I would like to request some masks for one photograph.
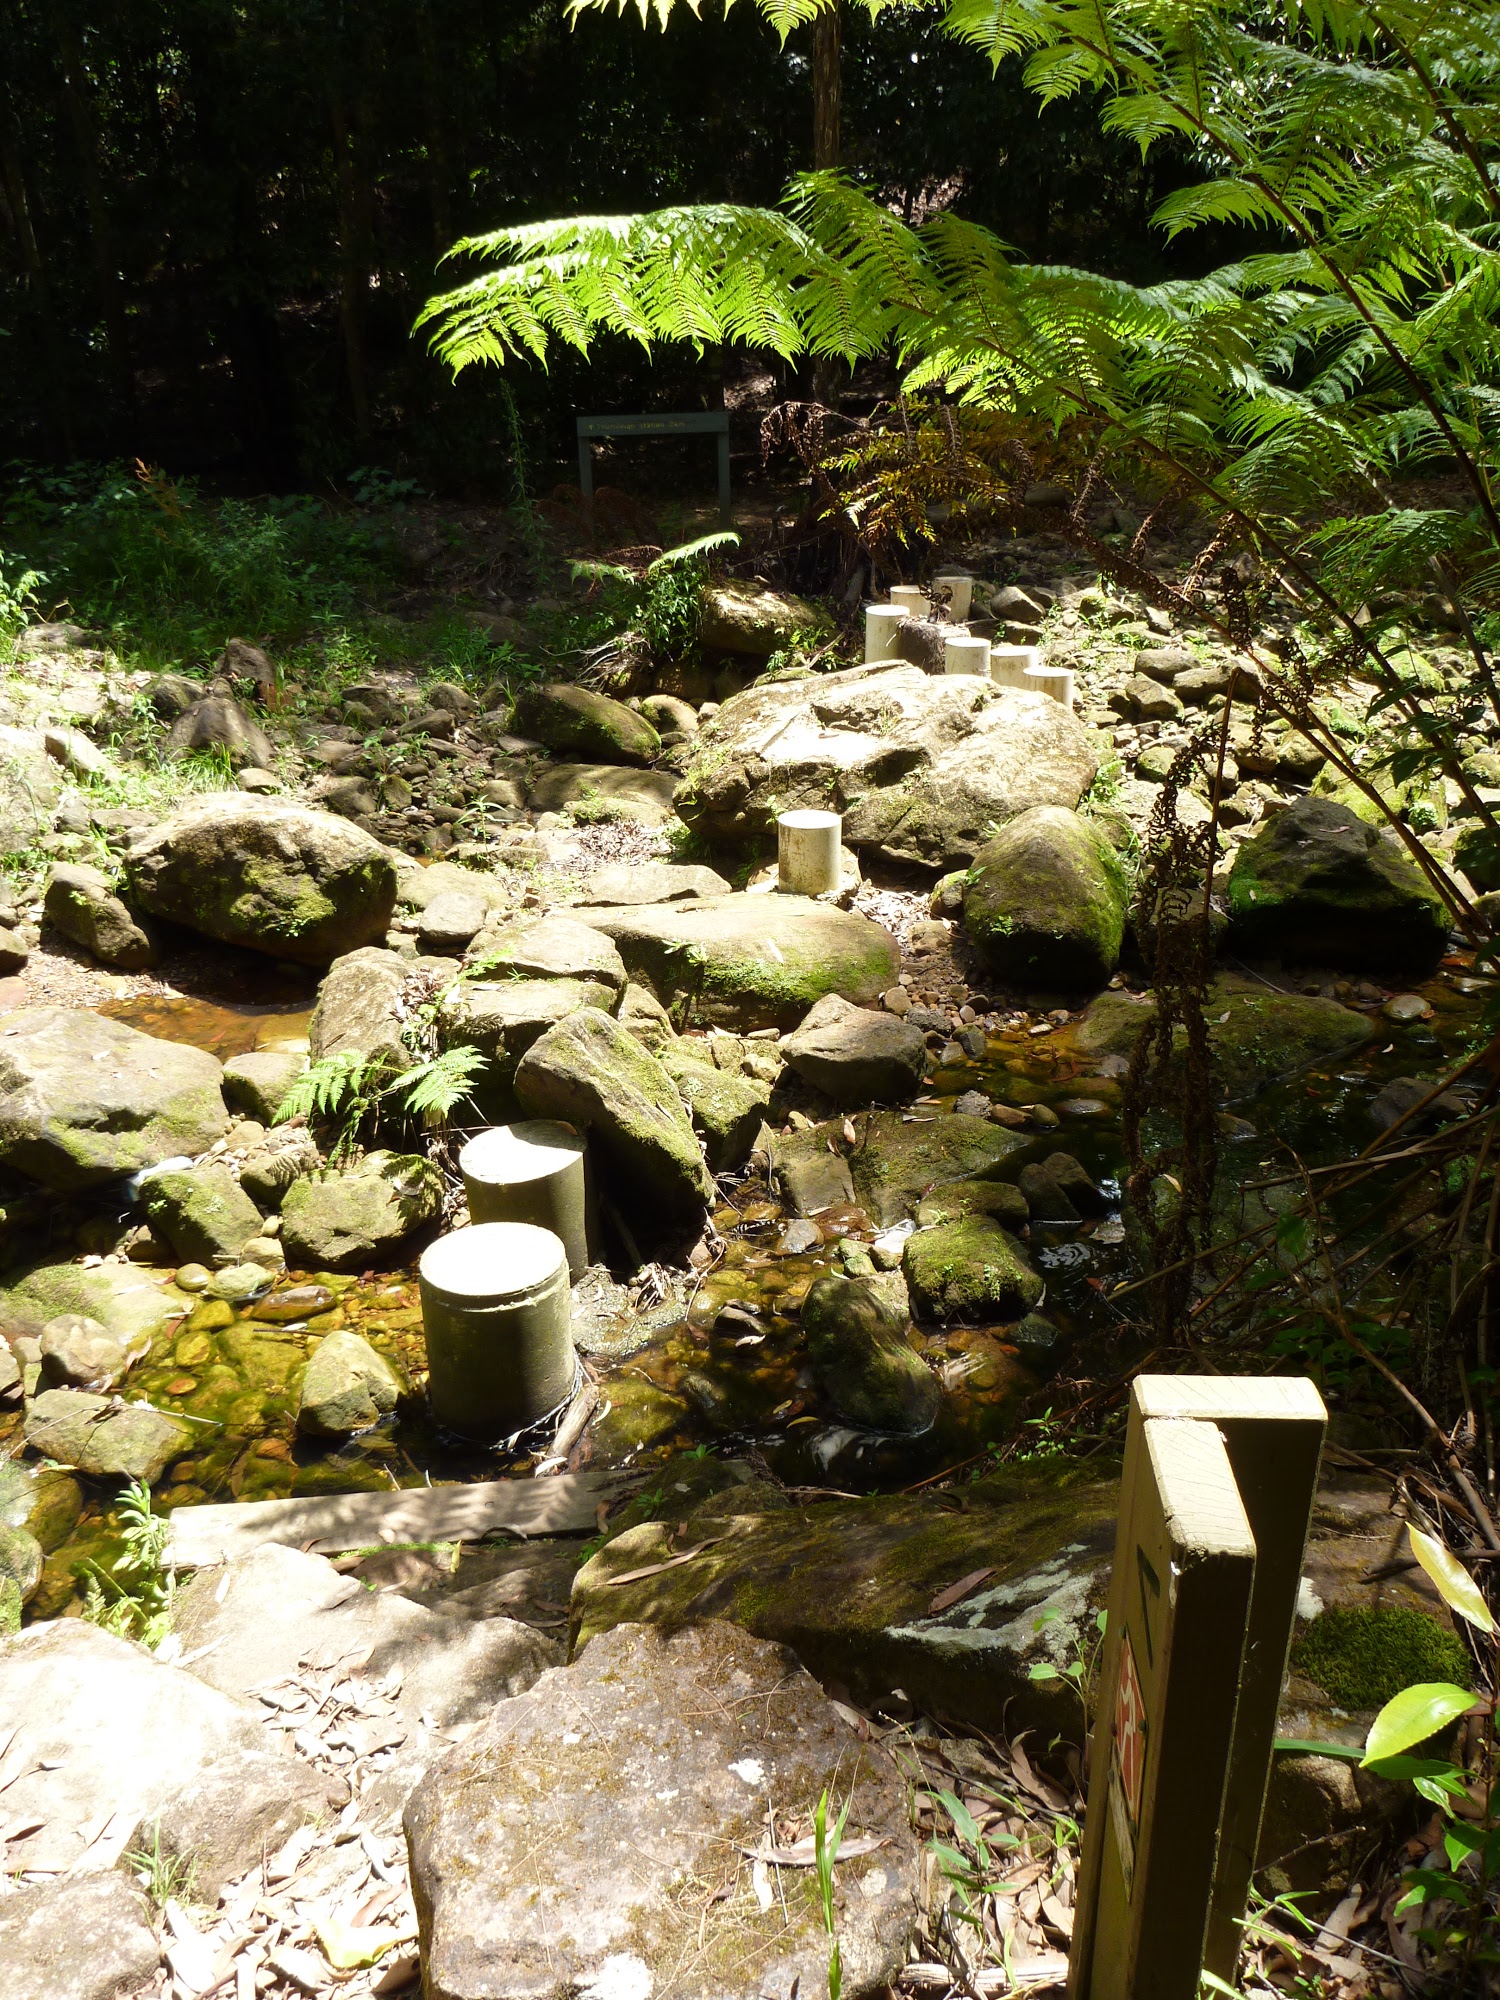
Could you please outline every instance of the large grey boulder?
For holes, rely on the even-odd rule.
[[[911,1098],[921,1086],[927,1065],[927,1049],[921,1030],[890,1013],[857,1007],[833,993],[814,1004],[796,1031],[785,1040],[781,1049],[792,1069],[839,1105],[854,1108],[876,1101],[897,1102]]]
[[[787,646],[798,632],[817,632],[826,625],[826,617],[807,601],[776,590],[759,581],[731,580],[703,586],[699,596],[699,643],[710,649],[762,660]]]
[[[1245,956],[1270,956],[1327,965],[1427,971],[1435,966],[1445,946],[1450,920],[1446,906],[1391,832],[1367,824],[1349,807],[1333,799],[1309,795],[1287,807],[1238,849],[1227,886],[1230,949]]]
[[[233,769],[253,767],[269,771],[274,769],[274,749],[264,730],[232,696],[210,694],[195,702],[175,719],[168,733],[166,747],[169,754],[179,756],[214,749],[224,750]]]
[[[69,1388],[43,1390],[27,1407],[24,1428],[27,1444],[47,1457],[93,1477],[135,1479],[154,1485],[170,1462],[190,1448],[194,1434],[189,1425],[144,1404],[119,1403],[116,1398]]]
[[[158,942],[115,892],[109,878],[100,870],[85,864],[54,864],[44,894],[44,911],[54,929],[79,944],[100,962],[134,972],[156,965],[160,956]]]
[[[0,1901],[0,1950],[6,2000],[125,2000],[152,1981],[161,1961],[161,1951],[148,1919],[146,1899],[138,1884],[118,1869],[20,1888]]]
[[[813,1371],[838,1416],[846,1422],[881,1431],[915,1434],[930,1427],[941,1399],[937,1378],[906,1340],[908,1320],[894,1309],[876,1281],[829,1272],[813,1284],[803,1304],[802,1321]]]
[[[1102,987],[1118,965],[1128,903],[1128,883],[1114,849],[1094,825],[1062,806],[1038,806],[1013,818],[975,856],[964,898],[964,926],[977,949],[998,973],[1017,984],[1072,990]]]
[[[9,1869],[28,1872],[68,1871],[84,1857],[86,1831],[105,1831],[113,1851],[152,1844],[158,1828],[162,1855],[195,1861],[195,1893],[211,1898],[221,1885],[282,1843],[296,1827],[338,1805],[345,1787],[276,1749],[256,1710],[80,1618],[34,1625],[0,1646],[0,1732],[21,1731],[27,1754],[21,1773],[5,1794],[11,1825],[35,1822],[35,1830],[12,1839],[6,1856]]]
[[[586,879],[585,890],[588,903],[598,906],[631,906],[700,899],[731,894],[731,884],[714,870],[701,864],[678,864],[658,862],[612,864],[598,870]]]
[[[801,681],[754,687],[728,700],[698,738],[676,798],[678,814],[709,840],[747,847],[772,840],[777,813],[792,808],[832,809],[844,813],[844,839],[851,847],[872,849],[895,862],[947,869],[967,864],[998,825],[1038,804],[1075,807],[1097,771],[1099,753],[1093,733],[1058,703],[1043,695],[1004,690],[976,675],[929,675],[914,665],[854,668]]]
[[[58,1192],[73,1192],[175,1157],[201,1154],[225,1132],[227,1117],[220,1090],[221,1066],[214,1057],[189,1045],[152,1038],[124,1024],[87,1011],[41,1007],[0,1015],[0,1160]]]
[[[390,1773],[381,1783],[381,1796],[403,1796],[418,1774],[447,1747],[442,1731],[481,1719],[497,1701],[524,1692],[543,1670],[561,1661],[558,1643],[511,1618],[441,1614],[395,1593],[369,1593],[357,1577],[340,1574],[324,1557],[267,1543],[218,1569],[200,1572],[177,1596],[173,1625],[200,1678],[225,1694],[240,1695],[297,1673],[301,1661],[350,1659],[370,1649],[363,1672],[375,1680],[395,1672],[401,1683],[394,1699],[405,1738],[394,1745]]]
[[[515,1074],[515,1092],[527,1116],[563,1119],[589,1135],[603,1193],[634,1220],[655,1230],[696,1225],[712,1195],[712,1184],[687,1112],[665,1068],[644,1046],[601,1009],[584,1007],[546,1031],[521,1059]]]
[[[206,795],[185,805],[131,852],[127,863],[134,896],[142,908],[211,938],[301,963],[322,964],[384,935],[395,903],[396,873],[388,852],[365,832],[339,817],[285,800],[235,792]]]
[[[746,2000],[826,1989],[829,1943],[815,1898],[801,1882],[761,1906],[744,1861],[765,1842],[768,1810],[807,1820],[824,1791],[850,1803],[845,1838],[850,1857],[835,1870],[844,1991],[851,1998],[879,1990],[898,1970],[917,1911],[918,1863],[904,1780],[883,1748],[862,1742],[790,1652],[717,1621],[671,1634],[625,1625],[594,1640],[574,1665],[546,1672],[529,1692],[503,1704],[417,1785],[404,1812],[427,1993],[439,2000],[560,2000],[574,1994],[646,1996],[660,1990],[651,1968],[669,1966],[677,2000]]]
[[[661,749],[660,735],[644,718],[616,700],[584,688],[563,683],[550,683],[524,690],[516,703],[515,724],[520,733],[545,745],[549,749],[587,762],[649,766]]]
[[[323,1338],[312,1354],[303,1379],[297,1416],[298,1430],[316,1437],[348,1436],[371,1427],[384,1415],[395,1409],[404,1386],[394,1367],[359,1334],[349,1329],[337,1329]]]
[[[162,1171],[147,1177],[142,1190],[142,1208],[155,1233],[165,1239],[181,1262],[196,1262],[216,1268],[237,1264],[245,1245],[263,1233],[260,1212],[226,1165],[206,1162],[191,1169]]]
[[[630,977],[649,986],[681,1025],[718,1025],[740,1030],[795,1026],[821,997],[833,992],[856,1004],[871,1001],[895,982],[901,961],[892,935],[866,917],[799,896],[767,893],[618,908],[579,907],[574,917],[614,940]]]
[[[292,1181],[281,1200],[282,1242],[289,1267],[307,1270],[356,1271],[387,1262],[417,1233],[437,1220],[442,1211],[443,1188],[438,1174],[425,1162],[370,1154],[354,1171],[312,1173]]]

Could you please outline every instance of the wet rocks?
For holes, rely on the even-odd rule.
[[[207,1162],[191,1170],[158,1172],[148,1177],[143,1186],[142,1207],[151,1228],[169,1244],[179,1260],[221,1269],[238,1261],[247,1243],[261,1235],[261,1214],[228,1167]]]
[[[679,815],[713,842],[750,846],[770,839],[778,811],[800,807],[843,811],[847,845],[875,849],[892,861],[940,869],[967,865],[997,825],[1038,804],[1074,807],[1097,771],[1098,754],[1092,733],[1060,704],[1045,696],[1000,689],[982,677],[930,675],[913,665],[850,669],[801,681],[757,686],[729,699],[698,738],[676,799]]]
[[[913,1097],[921,1085],[928,1062],[923,1032],[888,1012],[857,1007],[834,993],[816,1002],[782,1046],[787,1064],[839,1106],[854,1108],[876,1102],[901,1102]]]
[[[14,1459],[0,1461],[0,1523],[12,1528],[24,1529],[48,1554],[62,1544],[77,1523],[82,1507],[82,1489],[70,1474],[44,1466],[25,1465]]]
[[[321,964],[382,937],[389,923],[395,900],[396,871],[385,849],[362,830],[333,815],[288,801],[236,793],[209,794],[184,806],[130,853],[128,868],[134,896],[147,912],[168,918],[204,936],[301,963]]]
[[[489,905],[482,896],[468,890],[450,890],[429,900],[417,920],[417,941],[422,952],[440,956],[460,957],[483,927],[489,914]]]
[[[744,1030],[796,1026],[815,1002],[831,992],[857,1004],[873,1001],[896,981],[900,952],[889,933],[865,917],[798,896],[734,896],[622,908],[581,907],[574,916],[614,940],[630,977],[648,984],[677,1020]]]
[[[1108,1202],[1085,1168],[1074,1156],[1064,1151],[1058,1151],[1039,1161],[1029,1163],[1020,1170],[1019,1187],[1033,1219],[1056,1222],[1076,1222],[1084,1216],[1099,1216],[1108,1212]]]
[[[314,1437],[347,1436],[369,1428],[396,1407],[404,1386],[394,1367],[361,1336],[349,1329],[336,1329],[323,1339],[312,1354],[304,1376],[297,1416],[297,1429]]]
[[[516,704],[516,729],[556,752],[569,754],[583,761],[641,766],[649,765],[660,752],[662,742],[656,730],[641,716],[618,701],[584,688],[563,683],[551,683],[524,690]]]
[[[665,1068],[645,1047],[601,1009],[585,1007],[565,1018],[540,1037],[522,1058],[515,1073],[516,1096],[527,1115],[562,1119],[589,1134],[601,1170],[603,1191],[629,1215],[654,1228],[694,1225],[712,1194],[712,1185],[687,1113]]]
[[[108,876],[98,869],[81,864],[57,863],[51,870],[44,897],[45,916],[55,929],[83,947],[99,962],[135,972],[157,964],[160,950],[155,939],[115,892]]]
[[[1176,720],[1183,712],[1183,704],[1172,688],[1145,674],[1139,674],[1131,677],[1109,697],[1109,706],[1122,716],[1134,722]]]
[[[656,1989],[652,1966],[670,1964],[680,2000],[748,2000],[826,1984],[828,1946],[814,1897],[800,1890],[761,1906],[742,1860],[762,1845],[769,1799],[781,1814],[809,1815],[827,1788],[850,1800],[845,1839],[852,1856],[835,1874],[845,1995],[869,1995],[896,1973],[916,1911],[917,1855],[907,1816],[905,1783],[882,1748],[861,1743],[793,1655],[721,1622],[665,1633],[625,1626],[595,1639],[574,1665],[546,1672],[528,1693],[504,1703],[416,1787],[404,1813],[421,1934],[425,1991],[448,2000],[560,2000],[567,1994],[647,1996]],[[704,1893],[684,1900],[679,1887],[686,1876],[704,1885]]]
[[[990,1216],[971,1213],[952,1221],[918,1230],[908,1238],[903,1253],[903,1266],[914,1310],[920,1318],[942,1321],[952,1319],[999,1321],[1021,1318],[1038,1304],[1046,1290],[1042,1278],[1031,1268],[1018,1241]]]
[[[181,1309],[181,1302],[165,1292],[150,1273],[134,1265],[101,1264],[88,1268],[75,1264],[41,1265],[19,1278],[7,1293],[0,1294],[0,1310],[39,1327],[59,1314],[74,1313],[93,1318],[133,1353],[145,1353],[156,1333]]]
[[[222,1135],[228,1122],[219,1088],[220,1064],[209,1054],[184,1044],[160,1040],[88,1011],[41,1007],[0,1016],[0,1160],[58,1192],[72,1192],[174,1157],[202,1153]]]
[[[1020,1187],[1004,1181],[958,1180],[941,1185],[923,1198],[915,1213],[919,1227],[933,1227],[972,1215],[989,1216],[1009,1230],[1024,1227],[1029,1220],[1030,1212],[1026,1198]]]
[[[995,971],[1019,984],[1074,990],[1101,987],[1118,965],[1128,901],[1128,884],[1115,852],[1096,826],[1061,806],[1040,806],[1009,821],[975,856],[964,901],[964,923],[970,939]]]
[[[255,1710],[81,1618],[35,1624],[0,1647],[0,1728],[24,1727],[29,1755],[25,1766],[5,1797],[12,1824],[33,1822],[35,1829],[10,1842],[8,1866],[26,1872],[68,1871],[81,1859],[89,1832],[108,1828],[109,1858],[159,1837],[161,1855],[195,1860],[195,1890],[204,1896],[278,1846],[297,1827],[341,1802],[344,1787],[274,1747]],[[90,1856],[93,1867],[108,1867],[105,1849]]]
[[[694,1129],[702,1140],[709,1171],[717,1175],[741,1167],[748,1158],[761,1129],[770,1095],[770,1085],[751,1077],[726,1073],[709,1062],[697,1059],[704,1046],[701,1041],[671,1039],[658,1046],[656,1056],[672,1078],[688,1110]]]
[[[352,1172],[324,1171],[294,1179],[281,1200],[282,1239],[288,1266],[305,1270],[341,1272],[356,1271],[389,1261],[408,1240],[441,1216],[443,1191],[440,1178],[427,1163],[372,1153]]]
[[[762,659],[787,646],[798,631],[817,631],[827,622],[808,601],[776,591],[759,581],[732,581],[704,585],[699,596],[699,642],[711,650]]]
[[[229,1059],[225,1064],[222,1085],[223,1095],[230,1105],[268,1126],[274,1122],[286,1092],[307,1067],[307,1057],[299,1052],[269,1049],[252,1051]]]
[[[858,1201],[882,1229],[913,1216],[923,1198],[936,1188],[960,1179],[990,1179],[1012,1170],[1006,1163],[1027,1156],[1031,1142],[989,1121],[955,1112],[922,1120],[889,1111],[854,1116],[855,1137],[847,1162]],[[805,1133],[777,1139],[775,1164],[780,1173],[782,1161],[826,1149],[831,1138],[836,1148],[844,1144],[841,1121],[834,1121]]]
[[[188,1449],[193,1435],[188,1425],[143,1404],[119,1404],[110,1397],[69,1388],[43,1390],[27,1407],[24,1432],[27,1443],[46,1457],[94,1477],[113,1477],[156,1482],[172,1459]]]
[[[7,2000],[118,2000],[145,1987],[158,1970],[161,1954],[141,1888],[123,1872],[112,1869],[20,1888],[0,1901],[0,1962],[4,1963]]]
[[[84,1314],[68,1313],[56,1316],[44,1324],[39,1341],[44,1376],[53,1385],[102,1392],[110,1392],[127,1373],[133,1357],[126,1345],[114,1337],[101,1323]]]
[[[937,1379],[906,1340],[907,1319],[890,1305],[878,1281],[830,1273],[814,1282],[803,1304],[802,1321],[814,1374],[837,1415],[847,1422],[877,1431],[914,1434],[930,1427],[941,1399]]]
[[[1450,920],[1444,904],[1392,834],[1369,825],[1337,800],[1309,795],[1292,803],[1238,850],[1227,886],[1231,948],[1246,956],[1267,956],[1358,968],[1389,966],[1421,971],[1433,968],[1444,949]]]

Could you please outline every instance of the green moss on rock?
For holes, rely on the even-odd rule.
[[[1472,1666],[1468,1653],[1457,1637],[1424,1612],[1406,1608],[1334,1608],[1321,1613],[1295,1641],[1290,1657],[1293,1668],[1321,1687],[1341,1707],[1352,1711],[1378,1709],[1406,1687],[1425,1682],[1450,1682],[1466,1688],[1472,1684]]]
[[[964,926],[977,949],[998,972],[1019,983],[1066,989],[1084,989],[1102,986],[1119,963],[1129,888],[1119,858],[1096,827],[1063,806],[1038,806],[1015,817],[975,856],[964,901]]]
[[[1038,1304],[1045,1289],[1043,1281],[1028,1263],[1020,1244],[990,1216],[970,1214],[940,1225],[919,1229],[906,1240],[902,1263],[916,1314],[923,1319],[1003,1320],[1020,1318]]]

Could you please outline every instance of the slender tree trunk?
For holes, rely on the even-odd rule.
[[[330,102],[338,209],[340,261],[340,316],[355,432],[363,444],[371,438],[371,424],[364,342],[365,311],[368,291],[368,274],[362,258],[357,176],[352,142],[340,92],[335,85]]]
[[[76,457],[76,433],[67,383],[62,339],[54,312],[47,272],[36,233],[24,175],[22,138],[8,94],[0,89],[0,184],[3,188],[45,355],[45,370],[50,379],[59,444],[65,457]]]
[[[424,151],[435,260],[441,257],[454,240],[450,195],[448,151],[439,68],[433,37],[430,9],[423,7],[416,17],[421,58],[425,133]]]
[[[112,221],[99,158],[99,139],[87,94],[87,74],[77,22],[69,6],[62,6],[56,16],[62,67],[64,103],[78,158],[80,178],[89,219],[92,250],[116,390],[128,413],[135,410],[135,391],[124,302]]]
[[[841,0],[835,0],[814,19],[812,67],[813,77],[813,163],[816,170],[836,170],[841,163]],[[844,363],[827,357],[816,361],[813,372],[813,394],[817,401],[837,408],[840,386],[848,377]]]

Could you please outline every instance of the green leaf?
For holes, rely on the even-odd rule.
[[[1273,1752],[1281,1754],[1317,1755],[1359,1762],[1363,1760],[1364,1752],[1357,1746],[1307,1739],[1277,1738],[1273,1744]]]
[[[1413,1553],[1451,1610],[1489,1636],[1497,1631],[1496,1622],[1468,1571],[1441,1542],[1409,1523],[1407,1530]]]
[[[1475,1698],[1471,1692],[1448,1683],[1426,1683],[1405,1688],[1380,1710],[1367,1736],[1364,1768],[1384,1759],[1394,1757],[1430,1738],[1473,1707]]]

